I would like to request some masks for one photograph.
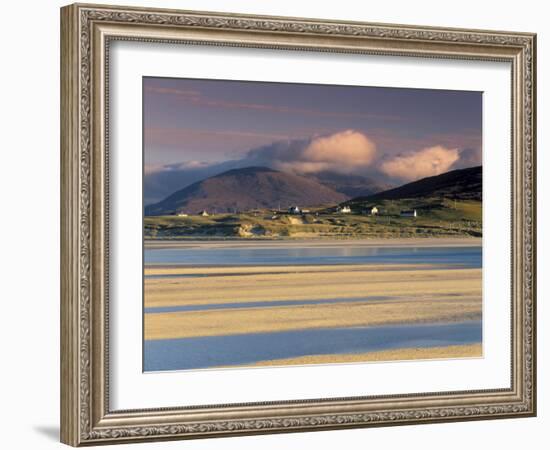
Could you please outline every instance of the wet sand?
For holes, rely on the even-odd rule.
[[[145,314],[145,339],[163,339],[261,332],[272,332],[296,329],[382,325],[403,323],[456,322],[481,318],[481,269],[420,269],[416,266],[404,267],[398,272],[388,267],[364,265],[349,267],[339,265],[331,266],[301,266],[298,271],[288,267],[276,273],[262,273],[265,267],[241,267],[238,275],[227,276],[223,274],[228,268],[212,269],[210,277],[145,279],[145,307],[234,303],[239,302],[265,302],[307,299],[350,299],[365,298],[365,303],[359,301],[310,305],[240,308],[236,309],[213,309],[201,311],[155,313]],[[385,297],[379,300],[368,300],[373,297]],[[216,270],[223,271],[221,275],[216,276]],[[190,270],[181,268],[180,273]]]
[[[299,329],[387,325],[391,324],[416,323],[457,322],[481,319],[481,300],[473,296],[465,296],[458,299],[404,300],[341,304],[263,308],[212,310],[192,312],[182,312],[145,314],[145,339],[165,339],[283,331]]]
[[[246,365],[255,367],[268,366],[300,365],[313,364],[327,364],[342,363],[365,362],[376,362],[385,361],[435,359],[482,357],[482,344],[469,344],[427,348],[409,348],[378,351],[363,353],[322,355],[314,355],[295,358],[291,358],[261,361],[255,363]]]
[[[482,320],[482,269],[458,265],[390,263],[298,265],[190,266],[179,264],[155,264],[146,266],[144,276],[144,308],[153,308],[144,315],[144,339],[151,341],[170,339],[204,338],[293,331],[412,324],[443,324]],[[333,240],[237,241],[146,241],[146,248],[241,248],[348,247],[352,249],[357,246],[390,247],[472,247],[481,245],[481,239],[459,238],[415,239]],[[402,348],[364,353],[317,355],[280,359],[265,360],[246,365],[284,365],[468,357],[481,357],[481,343],[428,348]],[[189,307],[186,311],[154,311],[154,308],[172,308]]]
[[[457,301],[464,296],[477,297],[481,303],[481,269],[449,269],[418,265],[364,265],[344,265],[322,266],[280,267],[276,269],[270,267],[204,268],[189,268],[167,269],[166,274],[178,275],[208,273],[208,277],[187,277],[145,278],[145,308],[168,306],[222,303],[343,298],[380,296],[389,297],[440,299],[450,296]],[[145,273],[163,273],[158,269],[147,269]]]

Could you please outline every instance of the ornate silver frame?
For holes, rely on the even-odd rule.
[[[535,305],[536,291],[535,130],[536,38],[534,34],[318,20],[75,4],[61,9],[61,227],[61,441],[73,446],[167,439],[193,438],[451,421],[535,416],[536,412],[536,366]],[[106,107],[109,43],[116,39],[335,52],[506,61],[512,66],[512,243],[512,383],[509,389],[414,394],[382,397],[360,397],[148,410],[110,411],[108,392],[108,273],[107,266],[108,172],[108,111]]]

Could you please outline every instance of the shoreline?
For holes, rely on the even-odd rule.
[[[258,248],[291,247],[301,246],[312,247],[355,247],[359,245],[363,247],[475,247],[482,246],[482,238],[474,237],[467,237],[453,238],[447,237],[435,238],[431,237],[421,238],[383,238],[367,239],[363,238],[357,239],[322,239],[253,239],[249,238],[241,239],[213,240],[168,240],[144,239],[143,244],[145,249],[184,248],[216,247],[221,248],[242,248],[251,247]]]
[[[388,264],[376,263],[320,264],[284,265],[279,264],[245,265],[236,266],[228,265],[195,265],[191,266],[180,264],[152,263],[146,265],[144,269],[144,277],[155,276],[159,278],[167,278],[184,275],[192,276],[197,274],[205,276],[266,275],[275,275],[305,273],[315,273],[336,271],[345,272],[355,272],[365,270],[377,272],[384,271],[427,270],[444,270],[453,269],[458,270],[472,268],[448,264],[436,264],[430,263],[420,264],[414,263]]]
[[[249,368],[272,367],[296,365],[359,363],[366,362],[393,362],[441,359],[472,358],[480,358],[483,356],[482,343],[469,344],[431,347],[407,348],[401,348],[389,350],[380,350],[368,352],[319,355],[310,355],[301,357],[265,360],[249,364],[230,366],[222,366],[213,368]]]

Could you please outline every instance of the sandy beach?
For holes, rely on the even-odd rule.
[[[399,323],[448,322],[481,318],[481,269],[424,269],[400,267],[399,272],[379,266],[359,265],[350,269],[345,266],[302,266],[298,272],[292,267],[280,268],[274,273],[263,273],[266,267],[239,267],[240,274],[225,275],[226,268],[211,268],[208,277],[186,278],[173,277],[145,279],[145,308],[169,306],[219,304],[241,302],[271,302],[285,300],[316,299],[365,299],[365,302],[349,302],[296,306],[256,307],[233,309],[213,309],[201,311],[149,313],[145,315],[145,339],[162,339],[289,330],[294,329],[382,325]],[[177,273],[181,274],[193,269],[179,268]],[[379,300],[369,301],[371,297],[385,297]]]
[[[250,335],[261,333],[279,333],[303,330],[345,329],[357,327],[375,327],[401,325],[462,323],[482,320],[482,268],[465,265],[434,263],[392,263],[257,265],[204,265],[160,264],[146,265],[144,273],[144,338],[148,341]],[[353,252],[357,246],[418,247],[474,247],[481,243],[477,238],[455,239],[405,239],[385,241],[341,241],[215,242],[154,242],[152,248],[201,249],[199,250],[236,248],[241,249],[300,248],[347,247]],[[251,365],[280,365],[466,357],[481,357],[481,344],[465,344],[391,349],[380,351],[311,355],[294,358],[263,359]]]
[[[190,337],[285,331],[297,329],[368,326],[410,323],[458,322],[481,319],[481,301],[474,296],[464,296],[459,299],[454,298],[422,300],[395,300],[364,303],[352,303],[291,307],[249,308],[234,310],[214,310],[195,312],[181,312],[145,314],[145,339],[168,339]]]
[[[481,291],[481,269],[430,269],[413,265],[401,265],[397,274],[395,267],[362,265],[335,265],[333,266],[312,266],[268,268],[264,267],[210,268],[198,269],[210,275],[206,277],[180,277],[175,275],[196,274],[197,268],[185,268],[173,269],[167,272],[170,276],[163,278],[145,278],[145,308],[179,305],[242,302],[344,298],[382,296],[388,297],[427,298],[445,299],[448,295],[457,303],[461,297],[480,297]],[[151,273],[148,268],[146,273]]]
[[[365,353],[342,354],[320,355],[313,355],[295,358],[291,358],[261,361],[251,365],[255,367],[272,366],[297,365],[346,363],[369,362],[396,361],[431,359],[463,358],[480,357],[482,354],[482,348],[481,344],[473,344],[469,345],[461,345],[440,347],[422,348],[411,348],[377,351]]]

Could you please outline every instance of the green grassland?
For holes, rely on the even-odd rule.
[[[353,213],[343,214],[334,212],[333,208],[311,208],[307,214],[293,215],[265,210],[252,211],[236,214],[214,214],[206,217],[195,215],[185,217],[175,216],[147,216],[144,220],[144,233],[146,239],[242,239],[246,238],[263,239],[320,238],[394,238],[417,237],[482,237],[482,202],[471,200],[452,200],[437,198],[423,199],[383,200],[376,203],[349,203]],[[417,209],[417,217],[400,217],[400,210]],[[364,213],[371,206],[376,206],[380,212],[376,217]]]

